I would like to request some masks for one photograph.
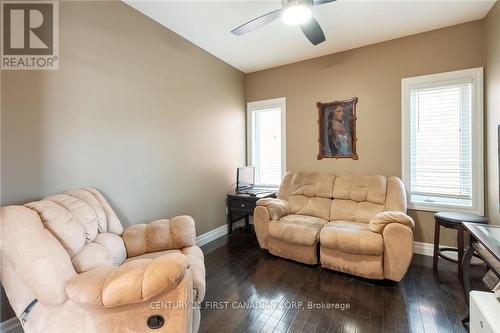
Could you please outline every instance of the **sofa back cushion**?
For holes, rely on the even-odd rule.
[[[54,235],[68,253],[75,269],[79,273],[85,272],[102,264],[120,264],[126,259],[126,251],[121,235],[123,229],[116,215],[101,194],[94,189],[79,189],[67,193],[50,196],[40,201],[27,203],[24,206],[33,210],[39,215],[44,227]]]
[[[385,177],[380,175],[375,176],[361,175],[343,175],[336,178],[333,189],[333,197],[336,199],[351,200],[357,202],[369,201],[368,202],[385,205],[387,186],[387,182]]]
[[[284,177],[280,190],[278,197],[288,201],[293,214],[298,214],[318,217],[327,220],[329,219],[330,211],[333,195],[333,186],[335,175],[331,173],[297,171],[299,172],[289,173]]]
[[[333,199],[333,194],[335,175],[331,173],[309,172],[300,171],[294,173],[291,182],[290,195],[301,195],[307,197],[316,197],[320,198]]]
[[[333,200],[330,213],[330,220],[350,220],[360,222],[367,222],[378,213],[384,211],[387,191],[387,181],[385,177],[379,175],[375,176],[361,175],[343,175],[337,177],[334,184],[333,195],[335,199]]]
[[[338,199],[334,199],[332,203],[331,208],[329,220],[345,220],[368,223],[375,215],[385,210],[385,205],[370,203],[372,202],[358,202],[351,200]]]
[[[278,198],[289,202],[292,213],[319,217],[328,220],[348,220],[368,223],[377,213],[388,210],[406,211],[406,198],[403,183],[396,177],[386,177],[379,175],[372,176],[366,175],[344,175],[338,176],[330,172],[299,171],[295,172],[286,172],[277,195]]]
[[[0,220],[2,235],[1,253],[3,261],[7,260],[14,272],[7,271],[5,276],[2,271],[2,282],[8,290],[9,300],[13,301],[13,307],[18,310],[30,300],[36,299],[45,304],[60,304],[65,301],[67,297],[64,290],[66,283],[76,275],[68,254],[54,235],[45,228],[37,212],[29,208],[21,206],[7,206],[0,209]]]

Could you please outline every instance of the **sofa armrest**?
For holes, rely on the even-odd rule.
[[[279,199],[273,198],[264,198],[257,201],[255,205],[266,207],[269,212],[270,219],[275,221],[286,215],[290,214],[290,207],[287,201]]]
[[[407,226],[412,229],[415,227],[414,222],[412,218],[406,214],[402,212],[396,211],[385,211],[378,214],[370,220],[369,225],[369,229],[374,232],[382,234],[385,227],[389,224],[394,223],[398,223]]]
[[[206,273],[204,261],[204,256],[202,251],[199,247],[195,245],[195,246],[183,248],[181,251],[187,257],[188,261],[188,268],[191,272],[192,277],[193,289],[196,293],[194,296],[194,301],[198,303],[202,302],[205,296],[206,288]]]
[[[194,220],[190,216],[185,215],[175,217],[171,219],[160,219],[148,224],[137,224],[127,227],[122,236],[127,252],[127,257],[135,257],[146,253],[155,252],[172,249],[181,249],[185,247],[189,247],[195,245],[196,236]]]
[[[290,207],[287,201],[282,200],[273,198],[264,198],[256,201],[256,207],[254,211],[254,226],[256,234],[260,247],[264,249],[268,248],[267,242],[268,234],[268,227],[270,222],[279,220],[283,216],[290,214]]]
[[[384,273],[384,278],[387,279],[398,282],[404,277],[411,263],[413,254],[413,242],[414,242],[412,229],[408,226],[400,223],[390,223],[385,226],[382,236],[384,241],[384,257],[383,261]]]
[[[188,265],[188,260],[185,255],[178,253],[169,253],[154,259],[139,259],[128,262],[118,267],[112,266],[101,266],[76,276],[68,282],[65,288],[68,297],[76,303],[86,307],[95,308],[109,308],[122,305],[141,302],[161,293],[175,289],[184,276]]]

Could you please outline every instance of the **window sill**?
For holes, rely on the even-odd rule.
[[[444,211],[463,212],[477,215],[484,216],[484,211],[475,207],[467,207],[455,205],[437,204],[429,204],[417,202],[415,203],[408,203],[408,209],[418,211],[435,212]]]

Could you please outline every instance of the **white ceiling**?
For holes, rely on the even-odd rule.
[[[281,7],[281,1],[150,1],[122,0],[132,7],[231,65],[247,73],[333,53],[400,37],[483,18],[494,4],[495,0],[443,1],[416,0],[384,1],[360,1],[344,0],[313,7],[313,15],[325,31],[326,42],[314,47],[303,35],[299,27],[286,25],[279,19],[261,28],[242,36],[236,36],[230,33],[232,29],[256,17]]]

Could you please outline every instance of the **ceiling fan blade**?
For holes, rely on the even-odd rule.
[[[300,26],[302,31],[304,34],[313,45],[317,45],[321,43],[326,40],[323,32],[318,22],[312,16],[311,19],[306,23]]]
[[[258,17],[238,27],[230,32],[236,35],[241,35],[247,33],[263,26],[273,21],[281,16],[282,10],[283,9],[280,9],[273,11]]]
[[[312,3],[313,6],[324,4],[336,1],[337,0],[313,0]]]

